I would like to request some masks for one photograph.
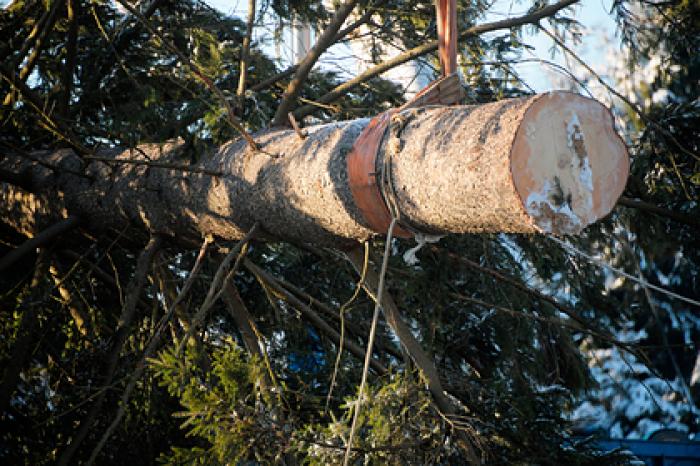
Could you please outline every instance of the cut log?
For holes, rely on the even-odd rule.
[[[615,131],[612,115],[601,103],[572,93],[553,92],[528,98],[507,100],[487,105],[406,112],[396,117],[404,129],[392,127],[391,141],[383,148],[395,148],[396,154],[392,155],[394,184],[397,188],[397,199],[401,212],[419,229],[437,233],[476,232],[544,232],[558,234],[575,234],[610,212],[624,189],[629,172],[629,160],[626,147]]]
[[[388,166],[387,176],[394,188],[392,197],[405,224],[417,230],[435,234],[474,232],[550,232],[556,234],[573,234],[610,212],[626,183],[629,162],[625,146],[615,131],[610,113],[599,102],[570,93],[558,92],[476,106],[432,107],[405,110],[395,114],[378,152],[376,172]],[[371,231],[348,186],[346,159],[352,145],[369,120],[362,119],[307,128],[309,136],[301,140],[294,131],[270,131],[254,136],[263,151],[254,153],[243,140],[226,144],[201,162],[198,172],[143,165],[82,160],[70,150],[39,154],[43,166],[24,158],[6,155],[0,166],[31,180],[33,193],[4,183],[0,192],[0,213],[5,222],[24,232],[33,232],[63,216],[78,215],[87,229],[123,228],[125,221],[148,232],[158,232],[196,243],[206,233],[230,240],[240,239],[256,221],[270,235],[286,241],[343,247],[381,232]],[[183,163],[180,142],[161,145],[144,145],[135,150],[101,152],[100,157],[164,164]],[[81,169],[88,177],[75,174]]]

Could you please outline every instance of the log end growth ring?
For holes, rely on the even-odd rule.
[[[567,92],[551,92],[538,97],[527,110],[515,135],[511,152],[510,165],[514,186],[526,212],[537,230],[545,233],[562,234],[577,234],[587,226],[608,214],[613,208],[624,189],[629,173],[629,159],[626,147],[615,130],[612,116],[608,109],[595,100]]]

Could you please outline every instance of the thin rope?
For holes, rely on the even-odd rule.
[[[383,294],[386,271],[388,266],[388,260],[390,255],[393,232],[397,222],[397,218],[393,217],[388,228],[384,253],[380,273],[375,305],[365,357],[360,387],[358,397],[355,403],[354,414],[344,458],[344,466],[348,466],[349,464],[352,445],[362,403],[364,400],[364,393],[372,352]]]
[[[358,296],[364,285],[368,266],[369,252],[369,244],[366,240],[364,243],[364,256],[363,265],[360,278],[351,297],[340,307],[339,314],[341,327],[339,343],[334,369],[326,401],[325,412],[327,412],[329,408],[340,365],[343,349],[345,334],[345,313],[349,307],[355,300]]]
[[[615,267],[600,259],[598,259],[585,252],[580,250],[566,241],[563,241],[551,235],[547,235],[548,238],[570,251],[584,258],[597,265],[610,270],[644,287],[669,296],[693,305],[700,307],[700,301],[695,300],[666,289],[655,285]]]

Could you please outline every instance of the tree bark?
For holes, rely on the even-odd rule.
[[[6,156],[0,167],[31,178],[34,194],[4,183],[0,192],[0,214],[14,228],[30,234],[60,216],[79,215],[87,229],[122,228],[127,221],[151,233],[165,234],[193,244],[208,234],[231,240],[241,239],[256,221],[269,236],[288,241],[346,248],[377,233],[369,228],[349,189],[346,157],[357,137],[369,122],[368,118],[307,128],[310,135],[302,140],[292,131],[269,131],[255,135],[263,151],[252,151],[243,140],[225,144],[198,166],[199,172],[147,165],[151,163],[171,164],[183,159],[179,142],[143,145],[136,149],[101,151],[101,161],[83,161],[71,149],[41,154],[43,160],[57,169],[51,170],[19,156]],[[427,107],[406,110],[395,114],[377,155],[377,172],[386,167],[402,221],[420,231],[435,234],[474,232],[575,233],[609,213],[625,186],[629,162],[625,146],[615,132],[609,111],[596,101],[563,91],[475,106]],[[124,163],[138,159],[143,165]],[[74,175],[82,167],[86,176]]]

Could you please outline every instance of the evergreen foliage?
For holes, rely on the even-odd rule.
[[[19,377],[0,413],[0,460],[6,464],[85,464],[122,407],[125,414],[98,454],[97,464],[341,464],[357,398],[362,362],[316,326],[268,280],[242,267],[232,280],[245,310],[217,300],[199,329],[195,318],[217,270],[220,252],[214,252],[183,303],[174,307],[174,318],[162,325],[165,337],[152,355],[146,351],[194,264],[196,255],[170,242],[153,263],[124,346],[116,349],[119,362],[109,384],[104,385],[105,363],[113,353],[127,285],[134,276],[140,236],[128,226],[96,236],[76,230],[37,257],[26,257],[0,278],[0,360],[6,378],[13,361],[22,363]],[[667,296],[645,293],[644,288],[566,250],[549,238],[499,235],[449,237],[420,251],[417,266],[401,260],[412,244],[395,241],[386,284],[418,342],[434,359],[449,398],[460,410],[449,418],[437,409],[425,379],[384,320],[379,325],[374,359],[389,370],[385,374],[371,373],[353,453],[355,464],[465,464],[465,440],[477,446],[487,464],[627,464],[624,454],[604,454],[576,433],[596,426],[613,435],[645,435],[656,427],[675,428],[694,435],[698,430],[698,385],[690,383],[700,341],[698,308]],[[75,0],[15,0],[0,13],[0,97],[10,99],[0,109],[0,149],[20,153],[77,146],[128,146],[182,137],[188,144],[187,162],[200,160],[207,148],[241,136],[230,124],[223,103],[163,41],[176,45],[223,93],[248,131],[265,130],[280,102],[289,76],[261,89],[251,89],[285,69],[261,42],[253,42],[248,67],[248,93],[235,95],[245,21],[222,14],[198,0],[168,0],[134,3],[159,35],[112,2]],[[650,80],[638,84],[617,109],[632,144],[632,179],[626,195],[697,220],[700,183],[698,79],[698,2],[675,1],[658,4],[616,2],[620,27],[630,52],[628,68],[657,63]],[[645,280],[694,299],[700,299],[697,225],[637,208],[621,208],[571,243]],[[374,302],[359,289],[358,276],[339,252],[279,243],[253,243],[246,256],[350,341],[364,348]],[[530,93],[511,66],[526,47],[522,28],[465,40],[460,51],[469,102],[484,102]],[[381,61],[388,43],[409,49],[435,36],[433,2],[392,0],[384,2],[358,2],[357,15],[375,9],[366,40],[374,60]],[[312,121],[340,120],[372,115],[403,102],[402,89],[377,77],[315,113]],[[278,24],[301,18],[324,27],[332,14],[329,2],[271,1],[258,9]],[[348,76],[324,70],[313,72],[302,89],[302,102],[317,101]],[[459,2],[459,25],[463,28],[482,22],[490,2]],[[105,398],[91,428],[70,458],[63,456],[99,395]],[[38,46],[27,38],[58,3],[57,20]],[[16,90],[7,74],[25,68],[38,55],[26,82],[34,98]],[[235,312],[250,314],[258,348],[248,348]],[[0,256],[24,240],[2,225]],[[577,32],[569,12],[550,21],[562,34]],[[135,373],[136,386],[123,407],[122,395]],[[371,245],[371,263],[378,265],[382,242]]]

